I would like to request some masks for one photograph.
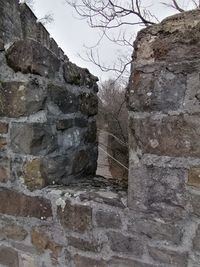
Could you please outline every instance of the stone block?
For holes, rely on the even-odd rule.
[[[190,197],[190,203],[192,207],[193,211],[193,214],[199,217],[200,217],[200,195],[191,194]]]
[[[15,267],[20,267],[19,264],[19,259],[17,251],[11,248],[2,246],[0,248],[0,264],[4,265],[2,266]]]
[[[96,83],[98,80],[98,78],[92,75],[88,70],[88,69],[81,68],[72,63],[68,61],[63,65],[64,77],[65,81],[70,84],[74,84],[74,85],[91,87],[96,84]]]
[[[151,220],[149,217],[148,219],[142,218],[136,218],[136,219],[132,221],[132,222],[128,227],[128,231],[133,234],[137,234],[145,236],[149,239],[152,240],[156,240],[170,243],[178,245],[181,243],[183,235],[183,229],[179,225],[172,223],[166,223],[159,220]]]
[[[28,116],[32,114],[36,113],[44,108],[46,97],[46,91],[44,87],[40,85],[37,79],[33,79],[32,81],[28,82],[14,82],[16,81],[10,82],[0,83],[0,116],[16,118],[22,116]]]
[[[135,52],[134,59],[136,58],[138,62],[142,62],[148,64],[158,61],[176,62],[195,59],[199,58],[200,54],[199,45],[199,25],[198,21],[199,17],[197,10],[190,12],[184,12],[180,14],[177,14],[166,19],[163,22],[152,27],[148,27],[138,33],[137,39],[135,43]]]
[[[83,150],[82,150],[78,152],[77,152],[74,157],[72,165],[72,172],[73,174],[77,174],[84,173],[86,170],[89,163],[89,158],[87,152]]]
[[[95,95],[94,94],[82,93],[80,96],[80,111],[85,115],[89,116],[93,116],[97,114],[98,110],[98,97]]]
[[[188,254],[187,252],[183,252],[173,251],[169,249],[164,249],[156,247],[148,247],[149,253],[152,258],[152,259],[161,264],[170,264],[174,267],[187,267],[188,265]]]
[[[22,177],[24,179],[24,183],[30,191],[31,191],[44,188],[47,183],[46,182],[45,177],[42,171],[42,160],[40,159],[35,159],[26,162],[23,168],[23,172]]]
[[[21,226],[10,220],[11,221],[5,221],[7,220],[3,221],[2,225],[0,225],[0,240],[9,239],[11,239],[17,241],[23,241],[26,237],[28,234],[26,230]]]
[[[91,230],[92,226],[92,211],[91,207],[82,205],[74,204],[73,206],[70,201],[66,201],[66,204],[63,212],[61,208],[58,209],[58,215],[60,219],[61,223],[66,230],[70,230],[76,232],[83,233],[87,231]]]
[[[198,187],[199,189],[200,185],[200,168],[198,167],[193,167],[195,168],[191,168],[189,171],[187,184],[191,186]]]
[[[103,259],[96,259],[83,256],[76,254],[74,257],[74,261],[75,267],[86,267],[84,266],[91,267],[108,267],[106,263]]]
[[[59,70],[60,66],[60,62],[58,58],[46,48],[40,44],[40,43],[30,39],[26,39],[24,40],[16,41],[7,51],[6,56],[8,65],[16,72],[19,71],[23,73],[30,73],[50,78],[54,78]]]
[[[111,267],[155,267],[155,264],[147,263],[140,261],[123,258],[121,258],[116,256],[114,257],[108,262],[108,266]]]
[[[155,167],[153,165],[149,166],[141,165],[139,167],[135,166],[131,166],[131,176],[128,178],[131,178],[133,183],[129,188],[129,205],[135,208],[145,210],[155,218],[161,218],[167,221],[175,222],[182,219],[186,216],[187,212],[187,207],[189,204],[189,197],[186,190],[187,170],[183,169]]]
[[[119,213],[114,212],[109,210],[98,210],[96,213],[95,217],[96,219],[97,227],[108,228],[116,228],[120,229],[122,226],[122,221]]]
[[[36,261],[33,257],[26,254],[20,254],[19,257],[19,263],[20,267],[39,267],[36,265]]]
[[[74,122],[74,126],[76,127],[83,128],[88,126],[88,120],[84,118],[80,117],[81,118],[75,118]]]
[[[74,123],[73,119],[64,119],[57,121],[56,126],[57,130],[66,130],[73,127]]]
[[[96,121],[91,121],[90,123],[89,121],[88,128],[88,129],[85,135],[85,142],[88,143],[93,143],[97,142],[97,130]]]
[[[130,123],[130,127],[133,131],[133,135],[137,143],[144,153],[155,154],[164,156],[187,157],[200,157],[200,145],[199,141],[200,135],[200,124],[199,115],[175,115],[173,116],[164,116],[140,118],[131,118]]]
[[[20,16],[22,28],[23,35],[24,39],[26,38],[30,38],[36,40],[37,40],[37,18],[29,7],[26,3],[22,4],[20,6],[19,12],[20,10]]]
[[[200,225],[199,225],[196,232],[195,236],[193,240],[193,249],[196,251],[200,252]]]
[[[32,217],[42,219],[44,219],[52,216],[51,204],[50,201],[41,197],[36,197],[28,196],[22,193],[19,193],[15,191],[4,188],[0,188],[0,213],[3,214],[15,216],[26,217]]]
[[[39,253],[44,253],[46,249],[47,251],[48,249],[52,251],[52,257],[55,259],[57,259],[60,254],[62,250],[62,246],[58,244],[53,240],[51,239],[47,233],[43,229],[37,228],[33,228],[31,234],[31,241],[32,243]]]
[[[83,251],[87,251],[97,253],[101,251],[102,247],[102,246],[93,236],[91,240],[86,240],[79,237],[74,237],[70,236],[72,237],[68,237],[68,246],[71,246],[75,248]]]
[[[46,184],[62,184],[62,179],[68,178],[68,176],[71,172],[70,160],[68,155],[62,155],[58,156],[45,157],[42,159],[41,172],[41,173],[45,180]]]
[[[0,152],[2,152],[6,150],[7,146],[7,139],[3,137],[0,137]]]
[[[0,3],[1,7],[0,14],[0,29],[1,29],[0,33],[0,37],[4,42],[5,44],[9,44],[16,40],[21,39],[22,37],[21,21],[20,20],[18,5],[18,1],[12,0],[7,0],[6,2],[3,0],[1,0]]]
[[[6,156],[4,157],[5,156],[0,156],[0,183],[5,183],[9,181],[10,179],[10,161]]]
[[[0,122],[0,134],[7,134],[8,132],[8,123],[4,122]]]
[[[62,112],[65,114],[78,112],[78,107],[79,103],[78,96],[68,90],[67,87],[55,86],[57,85],[50,84],[48,87],[49,97],[50,99],[60,110]]]
[[[126,236],[121,233],[112,231],[111,231],[107,233],[108,240],[110,244],[110,247],[113,252],[119,253],[123,253],[132,255],[137,257],[141,257],[143,253],[143,251],[142,238],[140,237],[141,238],[134,236],[135,237],[128,235],[130,236]]]
[[[132,76],[130,81],[129,100],[129,106],[131,110],[138,111],[148,112],[155,111],[163,111],[176,110],[183,107],[185,97],[186,89],[186,84],[187,76],[182,73],[173,73],[169,71],[164,67],[159,70],[156,70],[152,73],[143,73],[142,71],[136,70]]]
[[[39,123],[12,123],[10,134],[11,138],[11,148],[13,152],[22,154],[41,155],[45,155],[49,154],[54,151],[58,148],[57,139],[54,132],[53,131],[51,125]]]

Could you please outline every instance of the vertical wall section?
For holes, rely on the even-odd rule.
[[[138,35],[133,56],[132,73],[128,90],[128,102],[130,113],[130,161],[129,184],[129,206],[137,213],[143,212],[148,219],[152,218],[163,223],[163,230],[169,223],[175,233],[175,227],[182,229],[183,238],[176,249],[172,248],[177,255],[181,252],[187,252],[192,249],[192,256],[188,266],[199,266],[199,244],[200,216],[200,89],[200,11],[197,10],[169,17],[160,24],[141,31]],[[149,252],[153,257],[170,263],[169,257],[165,253],[158,248],[150,248]],[[183,266],[175,261],[172,266]],[[164,260],[164,253],[167,258]]]
[[[68,184],[81,178],[95,175],[97,156],[96,129],[95,116],[98,110],[97,91],[97,78],[89,73],[87,69],[79,68],[68,59],[41,23],[37,23],[37,19],[26,4],[19,5],[17,0],[0,1],[0,117],[0,182],[6,184],[11,183],[16,187],[24,186],[31,190],[40,189],[47,185],[58,184]]]

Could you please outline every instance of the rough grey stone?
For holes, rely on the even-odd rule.
[[[198,142],[200,134],[200,130],[199,115],[191,115],[183,114],[171,116],[160,116],[154,117],[149,114],[149,116],[145,118],[131,118],[130,125],[131,128],[134,132],[134,138],[138,140],[138,144],[144,153],[156,154],[165,156],[186,157],[200,157],[200,147]]]
[[[116,228],[120,229],[122,226],[122,221],[119,213],[114,212],[110,211],[98,210],[95,216],[97,225],[97,227],[110,228]]]
[[[68,245],[76,248],[83,251],[97,252],[97,253],[101,251],[102,247],[103,246],[94,239],[96,238],[92,238],[92,240],[85,240],[81,238],[72,237],[72,236],[68,238]]]
[[[13,123],[11,129],[11,148],[13,152],[22,154],[41,155],[46,155],[56,150],[58,147],[57,141],[55,136],[50,125],[38,123],[28,123],[30,124],[22,123]]]
[[[62,184],[62,180],[63,178],[67,178],[70,173],[71,173],[70,170],[71,168],[69,166],[70,161],[68,156],[66,155],[58,155],[60,156],[48,157],[43,158],[42,163],[42,172],[45,179],[48,184]]]
[[[161,111],[176,110],[183,107],[184,100],[186,89],[186,75],[181,73],[179,74],[175,74],[169,71],[165,68],[161,68],[160,70],[150,73],[144,73],[141,71],[135,71],[132,80],[130,81],[131,87],[129,93],[129,105],[132,110],[137,111]]]
[[[63,86],[63,87],[50,84],[48,87],[49,95],[50,99],[54,104],[58,106],[61,111],[66,114],[67,113],[73,113],[78,111],[78,96],[77,96],[68,90],[67,87]]]
[[[107,234],[110,245],[111,248],[113,252],[124,253],[130,254],[135,256],[139,257],[142,255],[143,251],[142,238],[128,236],[122,235],[124,234],[117,232],[111,231],[108,233]]]
[[[47,96],[45,88],[44,89],[42,85],[40,85],[37,79],[34,79],[27,83],[21,82],[11,82],[1,83],[0,86],[0,116],[11,117],[16,118],[14,117],[27,116],[36,113],[44,108],[45,101]]]
[[[181,226],[173,223],[166,223],[159,220],[154,220],[142,218],[141,219],[137,218],[128,226],[128,231],[135,234],[140,234],[145,236],[151,240],[160,240],[160,241],[172,243],[177,245],[181,243],[183,235],[183,230]]]
[[[0,264],[5,265],[3,266],[15,267],[19,267],[19,260],[17,251],[11,248],[7,247],[5,247],[1,246],[0,249]]]
[[[60,207],[58,210],[58,215],[63,226],[66,230],[70,230],[74,232],[83,233],[87,231],[91,230],[92,226],[92,211],[91,207],[77,204],[72,205],[70,201],[66,201],[66,204],[63,211]]]
[[[33,40],[29,39],[25,39],[25,40],[16,41],[7,51],[6,56],[8,65],[16,71],[20,71],[23,73],[29,73],[38,74],[38,75],[47,77],[54,78],[60,67],[60,62],[58,58],[46,48],[39,43]]]
[[[64,78],[67,83],[73,84],[77,85],[82,86],[92,87],[98,80],[98,78],[92,75],[88,70],[89,69],[85,69],[78,67],[74,64],[68,61],[63,66],[64,74]]]
[[[80,111],[84,114],[89,116],[93,116],[97,114],[98,110],[98,100],[97,96],[93,94],[83,93],[82,95],[81,93],[80,100]]]
[[[170,264],[174,267],[187,267],[188,261],[188,253],[186,252],[181,253],[177,251],[173,251],[166,249],[162,249],[155,247],[149,247],[148,249],[151,257],[156,261],[160,263]]]

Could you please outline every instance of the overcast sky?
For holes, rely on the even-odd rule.
[[[56,41],[60,47],[64,50],[65,54],[69,57],[71,61],[82,67],[86,67],[94,74],[98,76],[102,79],[106,79],[112,74],[107,74],[103,73],[95,66],[80,59],[77,53],[84,54],[85,49],[83,45],[92,46],[98,40],[99,34],[98,30],[92,29],[88,26],[86,21],[82,20],[76,20],[76,15],[72,9],[66,4],[65,0],[34,0],[34,11],[36,15],[40,18],[44,16],[44,14],[51,13],[53,14],[54,20],[51,24],[47,26],[48,29],[51,35]],[[119,51],[113,45],[106,41],[104,41],[101,46],[100,54],[102,62],[104,62],[107,64],[111,64],[115,61],[116,55]],[[152,4],[151,7],[153,12],[155,12],[158,18],[161,19],[165,17],[174,13],[174,11],[163,6],[159,4],[160,0],[144,0]],[[133,34],[134,36],[134,29]]]

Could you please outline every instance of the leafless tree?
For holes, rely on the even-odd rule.
[[[82,56],[83,59],[92,62],[105,72],[112,71],[116,72],[118,76],[125,72],[129,69],[129,64],[131,61],[131,53],[133,49],[133,41],[135,37],[133,34],[135,26],[137,29],[142,26],[146,27],[159,22],[156,16],[152,11],[152,1],[148,0],[64,0],[74,9],[79,19],[85,19],[91,28],[95,28],[100,30],[100,37],[94,45],[93,47],[87,47],[87,51],[85,57]],[[110,41],[118,45],[126,48],[126,59],[120,55],[115,64],[109,66],[102,63],[98,51],[98,47],[104,38],[106,38]],[[182,12],[188,9],[200,8],[200,0],[190,0],[186,1],[182,0],[161,0],[159,1],[155,1],[157,6],[159,2],[166,6],[174,9],[179,12]],[[131,35],[128,36],[127,29],[131,27]]]
[[[99,132],[102,132],[107,135],[108,139],[108,144],[105,149],[105,144],[98,144],[102,147],[108,152],[108,157],[110,165],[110,170],[113,176],[119,182],[123,181],[123,183],[127,183],[128,171],[128,129],[127,131],[128,113],[126,108],[125,97],[125,87],[120,83],[115,80],[111,79],[100,84],[99,93],[100,104],[99,108],[98,121],[98,128]]]

